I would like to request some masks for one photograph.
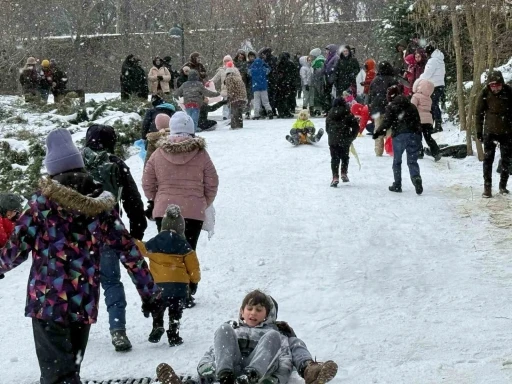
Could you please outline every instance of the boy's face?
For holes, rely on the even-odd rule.
[[[267,315],[265,307],[259,304],[255,305],[246,305],[241,311],[241,316],[249,327],[254,327],[262,323],[265,319]]]

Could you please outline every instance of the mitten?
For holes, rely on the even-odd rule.
[[[280,333],[289,338],[290,337],[296,337],[296,335],[293,329],[287,322],[281,321],[276,321],[275,323]]]
[[[198,285],[197,283],[191,283],[193,282],[189,283],[189,288],[190,294],[191,296],[195,295],[197,291]]]
[[[5,277],[4,274],[0,274],[0,279],[3,279]]]
[[[376,140],[379,138],[380,134],[376,132],[377,133],[373,133],[372,137],[375,141]]]
[[[148,206],[146,210],[144,212],[146,217],[150,220],[152,220],[152,214],[154,207],[154,202],[150,200],[149,202],[148,200]]]
[[[161,75],[157,76],[157,78],[159,81],[163,81],[163,76],[159,76]]]
[[[157,296],[154,296],[142,302],[142,311],[144,315],[144,317],[149,318],[151,314],[153,317],[159,314],[164,310],[165,310],[165,306],[164,303],[161,298],[161,293],[159,292]]]

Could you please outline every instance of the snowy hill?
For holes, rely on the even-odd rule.
[[[355,142],[362,164],[361,171],[353,159],[349,168],[350,183],[330,188],[330,159],[326,136],[317,146],[292,147],[284,138],[293,120],[244,121],[245,129],[232,132],[225,127],[203,134],[220,177],[220,187],[215,205],[217,212],[216,233],[210,242],[204,231],[197,247],[203,278],[199,285],[196,308],[185,310],[181,333],[185,343],[170,349],[164,341],[155,345],[147,342],[152,322],[141,315],[139,297],[125,272],[123,278],[127,294],[127,333],[133,344],[133,350],[127,354],[116,353],[110,342],[107,315],[102,301],[98,322],[92,329],[82,368],[83,378],[98,379],[153,376],[159,362],[169,362],[179,373],[194,373],[197,362],[212,342],[215,329],[223,322],[235,318],[243,297],[250,289],[262,288],[279,302],[279,319],[288,321],[319,361],[333,359],[341,366],[334,383],[419,383],[501,384],[512,382],[512,340],[509,296],[512,286],[511,256],[512,198],[499,196],[490,200],[481,200],[482,185],[481,164],[474,157],[458,160],[444,158],[437,164],[430,157],[419,161],[426,191],[420,197],[415,194],[404,162],[404,193],[395,195],[386,189],[392,183],[391,157],[375,158],[372,138],[366,135]],[[0,350],[2,365],[0,384],[30,384],[38,381],[39,371],[34,349],[30,319],[23,317],[27,277],[30,266],[29,261],[1,279]],[[136,154],[126,161],[138,183],[142,175],[142,162]],[[455,130],[435,135],[440,143],[451,141],[459,135]],[[150,223],[145,239],[157,234],[154,223]],[[324,127],[324,119],[314,119],[317,128]],[[303,380],[294,376],[293,384]]]

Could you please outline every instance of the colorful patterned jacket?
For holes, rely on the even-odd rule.
[[[99,294],[99,272],[100,250],[103,245],[107,245],[120,253],[120,260],[127,269],[143,301],[148,302],[160,295],[160,290],[154,282],[144,259],[113,208],[116,204],[113,196],[106,192],[95,198],[84,195],[51,179],[43,179],[40,183],[41,190],[34,194],[16,224],[15,235],[0,252],[0,273],[4,273],[16,267],[27,260],[29,253],[32,253],[32,264],[29,276],[25,316],[34,318],[62,323],[76,322],[88,324],[96,322],[98,312]]]

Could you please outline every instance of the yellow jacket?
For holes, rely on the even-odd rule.
[[[297,119],[294,124],[293,123],[292,129],[297,129],[301,130],[307,128],[314,128],[314,125],[312,121],[308,119],[309,120],[305,120]]]
[[[196,253],[190,246],[185,238],[172,231],[162,231],[157,236],[145,243],[145,244],[137,240],[137,244],[143,256],[149,258],[150,262],[150,271],[156,283],[197,283],[201,280],[201,275],[199,263]]]

